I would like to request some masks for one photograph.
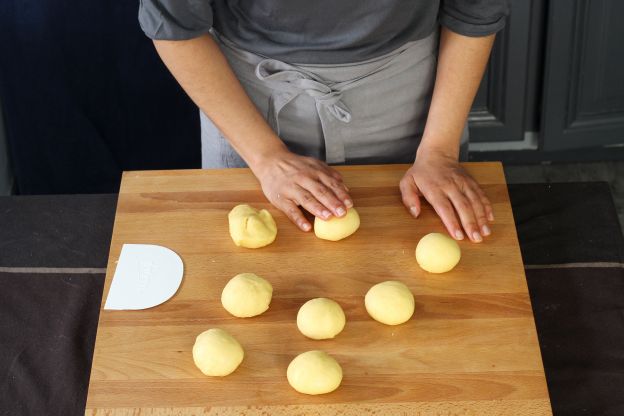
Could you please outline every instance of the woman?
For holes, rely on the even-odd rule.
[[[339,173],[327,164],[390,163],[413,162],[399,184],[404,204],[415,218],[420,214],[421,197],[425,198],[440,216],[451,237],[479,242],[491,232],[487,223],[494,220],[490,203],[478,185],[459,165],[460,152],[465,158],[467,147],[467,116],[487,62],[496,31],[503,27],[508,10],[506,0],[414,0],[333,0],[141,0],[139,21],[170,71],[201,110],[202,130],[202,165],[206,168],[249,166],[259,181],[267,198],[304,232],[312,228],[299,207],[319,217],[342,216],[353,203]]]

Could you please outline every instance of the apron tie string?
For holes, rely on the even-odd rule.
[[[272,59],[264,59],[256,65],[255,74],[258,79],[269,84],[273,90],[269,99],[268,119],[269,123],[276,133],[280,135],[279,114],[284,107],[303,92],[315,100],[317,112],[320,120],[324,137],[326,150],[326,162],[331,163],[345,163],[345,150],[338,123],[349,123],[352,116],[350,110],[342,101],[342,91],[333,88],[316,75],[304,70],[280,61]]]

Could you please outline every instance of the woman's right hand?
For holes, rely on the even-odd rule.
[[[320,161],[291,153],[265,120],[247,94],[229,65],[219,46],[209,33],[199,37],[182,41],[155,40],[154,43],[162,59],[180,84],[193,100],[205,113],[250,167],[260,182],[263,190],[270,202],[283,212],[303,231],[308,231],[312,228],[299,207],[303,207],[315,216],[326,219],[332,216],[343,216],[352,203],[339,173]]]
[[[265,195],[272,204],[286,214],[290,220],[303,231],[310,231],[312,226],[303,214],[300,207],[322,219],[327,219],[332,216],[341,217],[345,215],[347,209],[354,206],[348,192],[348,188],[344,185],[341,174],[323,162],[313,158],[300,156],[285,150],[279,152],[264,160],[253,168],[254,173],[258,179]]]

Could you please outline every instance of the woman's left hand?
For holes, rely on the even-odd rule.
[[[487,223],[494,220],[491,203],[483,191],[473,178],[462,168],[456,158],[437,151],[427,151],[418,153],[415,162],[400,181],[400,187],[403,202],[413,216],[417,217],[421,210],[420,195],[424,197],[432,206],[443,222],[451,236],[458,240],[463,240],[465,231],[471,241],[480,243],[484,236],[488,236],[491,232]]]

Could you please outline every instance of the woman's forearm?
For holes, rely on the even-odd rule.
[[[247,163],[258,179],[264,193],[270,202],[283,212],[303,231],[310,231],[312,227],[308,220],[302,213],[300,207],[320,218],[327,219],[333,215],[339,217],[345,215],[346,209],[353,205],[351,199],[339,173],[322,162],[315,159],[296,155],[288,151],[287,147],[266,122],[246,93],[214,39],[209,34],[198,38],[182,41],[154,41],[157,51],[168,68],[187,93],[219,129],[237,152]]]
[[[459,240],[467,236],[472,242],[481,242],[483,238],[491,233],[488,223],[494,219],[491,203],[479,185],[458,163],[460,139],[466,120],[484,71],[494,39],[494,35],[478,38],[466,37],[455,33],[443,27],[441,33],[436,79],[431,103],[423,136],[419,146],[414,164],[406,173],[400,183],[403,201],[405,205],[416,218],[421,211],[421,195],[428,201],[442,220],[451,236]]]
[[[491,50],[495,35],[483,37],[467,37],[453,32],[442,26],[440,41],[436,79],[430,108],[423,136],[417,153],[432,151],[441,152],[448,156],[458,157],[460,138],[469,112],[484,72]]]
[[[170,41],[158,40],[153,42],[162,60],[186,92],[227,138],[233,147],[252,169],[260,165],[264,159],[286,149],[285,145],[273,131],[250,100],[217,44],[209,34],[195,39],[180,41]]]

